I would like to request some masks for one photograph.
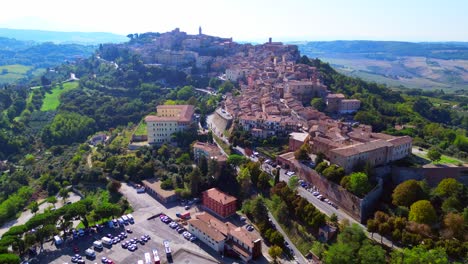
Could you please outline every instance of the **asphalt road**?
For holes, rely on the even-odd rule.
[[[288,243],[291,247],[293,250],[294,255],[297,257],[297,261],[302,264],[305,264],[309,263],[301,253],[292,242],[277,221],[269,211],[268,213],[270,218],[276,227],[277,231],[278,231],[282,234],[284,238]]]

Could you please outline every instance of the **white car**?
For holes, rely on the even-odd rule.
[[[320,193],[316,191],[312,193],[315,197],[316,196],[320,195]]]

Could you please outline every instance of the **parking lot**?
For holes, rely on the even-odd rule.
[[[165,253],[164,248],[163,241],[169,241],[174,258],[172,263],[178,263],[182,258],[185,263],[236,263],[240,261],[222,256],[198,240],[191,242],[184,238],[184,236],[161,221],[157,215],[162,213],[176,220],[176,213],[184,213],[188,211],[192,214],[196,213],[198,209],[196,205],[192,204],[188,210],[185,210],[185,205],[181,205],[180,202],[167,205],[163,205],[146,193],[137,193],[133,187],[123,184],[121,191],[128,199],[134,210],[131,214],[133,215],[135,223],[116,228],[111,228],[106,225],[99,233],[89,233],[75,239],[69,237],[58,249],[51,241],[44,245],[44,250],[38,257],[39,263],[72,263],[71,259],[76,254],[75,250],[82,256],[86,263],[101,263],[101,258],[105,257],[111,260],[115,263],[136,263],[140,260],[144,260],[144,255],[146,252],[151,253],[153,249],[157,249],[162,263],[168,263],[168,259]],[[127,241],[133,238],[139,238],[143,235],[149,235],[151,239],[143,245],[137,243],[138,249],[132,252],[122,247],[122,241],[110,247],[105,246],[101,252],[96,250],[96,257],[93,259],[87,259],[84,254],[85,250],[93,247],[94,240],[100,240],[109,233],[114,237],[127,229],[133,230],[123,241]],[[254,262],[257,263],[267,263],[267,261],[263,258]],[[192,259],[191,262],[186,261]]]

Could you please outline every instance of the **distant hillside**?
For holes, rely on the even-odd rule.
[[[14,39],[0,37],[0,84],[11,83],[23,79],[24,82],[33,77],[38,76],[44,72],[47,67],[54,67],[68,61],[73,61],[80,58],[85,58],[93,53],[97,46],[72,44],[55,44],[50,42],[42,43],[31,41],[22,41]]]
[[[118,43],[127,41],[128,39],[124,36],[111,33],[101,32],[64,32],[52,31],[34,30],[18,29],[0,28],[0,37],[13,38],[18,40],[29,41],[43,42],[66,43],[82,44],[91,45],[96,45],[102,43]]]
[[[365,80],[383,83],[393,86],[404,86],[410,88],[439,89],[461,89],[468,88],[468,43],[462,42],[453,42],[433,43],[425,42],[421,43],[386,41],[331,41],[329,42],[297,42],[301,53],[313,58],[319,58],[332,64],[333,67],[342,73],[351,76],[359,77]]]

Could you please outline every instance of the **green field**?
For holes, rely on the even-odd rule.
[[[74,89],[78,87],[78,82],[69,82],[63,84],[63,89],[61,89],[59,85],[55,86],[52,90],[51,93],[46,93],[45,96],[41,109],[41,111],[47,111],[56,110],[60,104],[60,97],[63,93]]]
[[[436,162],[431,162],[433,164],[450,164],[454,165],[463,164],[464,162],[455,158],[444,155],[442,155],[440,160]],[[416,155],[427,160],[429,162],[430,162],[428,157],[426,152],[422,153],[418,153],[414,154]]]
[[[139,125],[135,131],[134,135],[147,135],[147,125],[145,121],[141,121]]]
[[[16,81],[24,77],[26,77],[26,73],[33,67],[21,65],[16,64],[14,65],[8,65],[0,66],[0,83],[11,83]],[[3,73],[4,70],[6,70],[6,73]]]

